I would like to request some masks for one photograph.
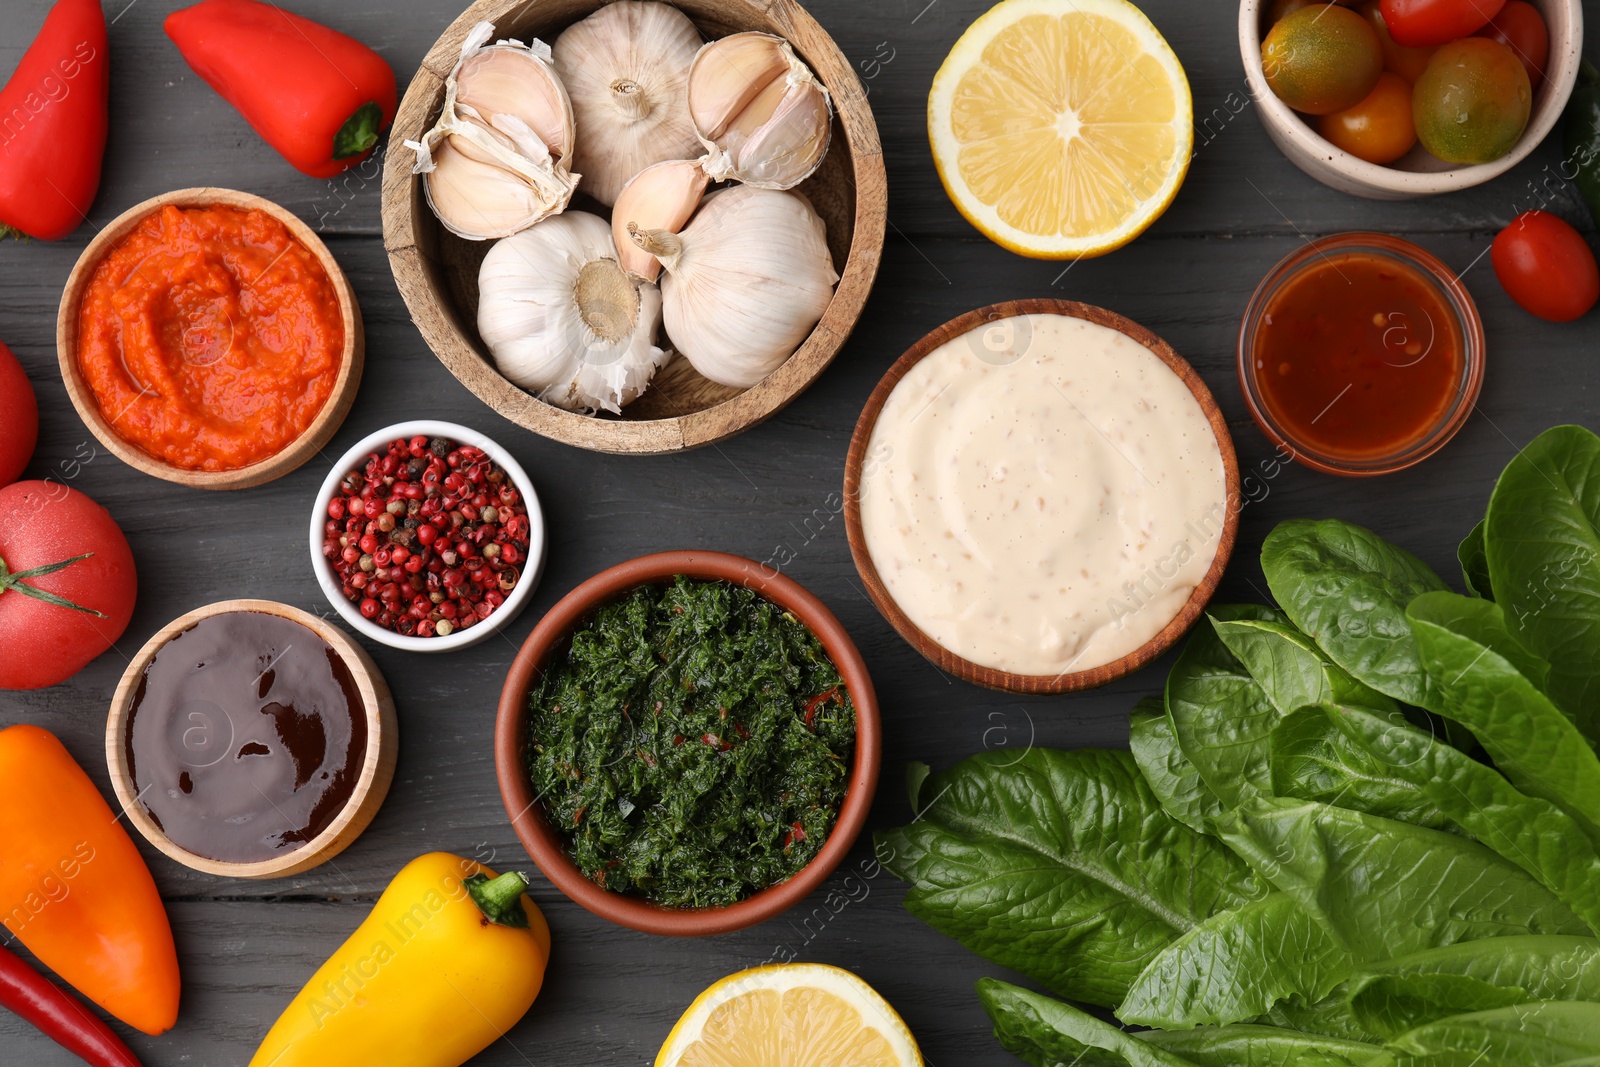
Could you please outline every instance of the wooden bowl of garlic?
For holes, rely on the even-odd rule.
[[[427,343],[457,378],[494,410],[536,433],[580,447],[617,454],[663,454],[712,444],[761,423],[797,397],[837,355],[863,310],[881,259],[887,215],[886,177],[878,135],[860,80],[830,36],[794,0],[477,0],[443,34],[425,58],[398,111],[384,173],[384,237],[399,289]]]

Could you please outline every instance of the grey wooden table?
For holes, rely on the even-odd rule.
[[[1175,206],[1144,238],[1112,256],[1072,267],[1017,258],[982,239],[951,208],[933,171],[924,136],[925,95],[940,58],[990,0],[812,0],[810,7],[866,78],[886,150],[891,186],[890,239],[878,285],[859,328],[832,368],[799,401],[763,427],[713,449],[665,458],[602,457],[543,440],[499,418],[458,385],[423,344],[398,296],[381,246],[378,183],[357,175],[322,183],[296,174],[186,67],[160,26],[180,0],[106,0],[113,54],[112,127],[104,185],[89,224],[63,243],[0,244],[0,337],[19,355],[40,396],[42,435],[29,476],[60,475],[90,437],[68,401],[56,368],[54,321],[62,285],[91,232],[137,201],[173,188],[207,184],[249,190],[284,204],[320,230],[353,282],[365,313],[369,361],[357,404],[328,454],[397,419],[424,416],[467,422],[503,441],[535,478],[550,524],[549,565],[534,604],[504,637],[450,657],[412,656],[369,645],[399,699],[402,741],[399,770],[388,802],[364,837],[334,862],[300,877],[259,884],[202,877],[144,849],[169,906],[183,967],[184,1002],[177,1028],[163,1037],[128,1036],[149,1067],[242,1065],[290,997],[361,919],[394,872],[414,855],[440,848],[531,871],[498,799],[490,747],[496,698],[515,646],[556,598],[601,568],[649,551],[695,546],[790,560],[783,569],[827,601],[855,636],[874,674],[886,721],[885,774],[870,826],[895,826],[909,816],[900,783],[907,760],[946,765],[989,746],[1124,746],[1128,708],[1161,685],[1170,658],[1098,693],[1017,700],[947,678],[900,641],[865,598],[849,556],[839,502],[847,440],[862,403],[886,366],[923,333],[961,312],[1001,299],[1060,295],[1112,308],[1163,334],[1205,376],[1230,419],[1250,499],[1221,600],[1265,599],[1257,557],[1262,538],[1282,518],[1335,515],[1372,526],[1454,578],[1454,546],[1480,514],[1494,477],[1518,447],[1550,424],[1596,420],[1596,319],[1559,327],[1527,317],[1502,294],[1484,257],[1494,233],[1520,211],[1548,199],[1550,208],[1591,231],[1574,192],[1556,177],[1557,145],[1547,144],[1503,179],[1468,192],[1417,203],[1383,204],[1352,199],[1314,184],[1277,154],[1252,115],[1234,35],[1235,7],[1220,0],[1144,0],[1189,72],[1199,121],[1197,158]],[[1450,447],[1418,469],[1377,481],[1349,482],[1290,466],[1269,477],[1273,450],[1245,413],[1232,367],[1239,316],[1257,280],[1308,236],[1369,228],[1409,236],[1464,274],[1487,323],[1490,368],[1479,409]],[[543,995],[520,1027],[474,1062],[486,1065],[647,1064],[692,996],[713,980],[784,951],[856,970],[898,1007],[936,1067],[1006,1065],[971,991],[977,977],[1001,972],[907,915],[900,883],[875,867],[864,839],[824,893],[787,916],[739,934],[698,941],[660,939],[615,928],[573,905],[536,875],[532,891],[554,928],[555,948]],[[100,449],[72,483],[108,507],[126,531],[140,565],[140,603],[121,646],[55,689],[0,695],[0,726],[32,722],[56,732],[109,795],[101,746],[106,707],[127,655],[170,618],[210,601],[247,595],[326,610],[306,556],[304,525],[323,463],[251,492],[210,496],[137,475]],[[296,0],[292,7],[372,43],[406,82],[461,0]],[[78,1062],[12,1016],[0,1014],[0,1065],[55,1067]],[[0,4],[0,71],[10,73],[51,0],[3,0]]]

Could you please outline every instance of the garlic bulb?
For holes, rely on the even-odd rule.
[[[462,45],[461,56],[447,83],[446,97],[439,122],[419,141],[405,142],[419,157],[412,171],[423,175],[428,202],[447,229],[468,240],[483,240],[509,236],[565,209],[580,177],[569,170],[576,135],[572,106],[550,60],[549,48],[536,39],[531,46],[510,40],[488,45],[494,26],[485,21],[477,25]]]
[[[698,162],[691,160],[661,162],[642,171],[624,186],[616,201],[612,216],[612,230],[621,265],[630,273],[649,281],[656,281],[661,271],[660,261],[636,245],[630,235],[630,229],[678,231],[688,222],[703,198],[709,179]]]
[[[752,387],[788,359],[810,333],[830,303],[837,278],[821,220],[807,200],[797,194],[740,185],[710,195],[682,233],[631,227],[630,236],[640,248],[658,258],[666,271],[662,284],[665,323],[671,340],[701,374],[714,382],[738,388]]]
[[[747,31],[709,43],[699,53],[689,74],[688,106],[696,131],[709,154],[702,163],[713,180],[735,179],[764,189],[790,189],[815,172],[826,154],[831,138],[832,107],[830,94],[785,40],[765,33]]]
[[[503,374],[544,401],[567,410],[616,412],[640,395],[669,355],[655,344],[662,317],[662,295],[656,286],[630,277],[619,266],[608,223],[594,215],[571,210],[496,243],[484,260],[479,277],[478,330]]]
[[[571,98],[580,137],[575,165],[585,176],[583,191],[610,207],[627,181],[653,163],[698,157],[702,148],[689,117],[686,99],[688,72],[701,45],[701,36],[686,15],[665,3],[621,0],[603,7],[563,32],[554,45],[554,61]]]

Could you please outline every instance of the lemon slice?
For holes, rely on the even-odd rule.
[[[941,178],[955,206],[991,240],[1019,254],[1044,259],[1088,258],[1111,252],[1137,237],[1169,207],[1186,175],[1193,147],[1192,99],[1185,72],[1168,44],[1141,11],[1126,0],[1006,0],[978,19],[958,41],[935,77],[929,100],[930,141]]]
[[[906,1025],[878,993],[853,973],[817,963],[764,966],[738,973],[713,984],[693,1003],[673,1029],[655,1062],[656,1067],[923,1067],[923,1060]]]

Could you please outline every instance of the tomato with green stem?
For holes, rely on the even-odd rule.
[[[86,495],[61,483],[25,480],[0,489],[0,690],[39,689],[65,681],[114,644],[130,621],[137,593],[137,580],[132,553],[125,536],[107,511]]]
[[[1442,45],[1473,34],[1490,22],[1507,0],[1381,0],[1383,17],[1395,42],[1405,47],[1421,47]]]
[[[1600,267],[1583,236],[1563,219],[1546,212],[1535,210],[1522,213],[1495,238],[1490,255],[1499,282],[1512,299],[1531,314],[1550,321],[1569,322],[1584,316],[1600,298]]]

